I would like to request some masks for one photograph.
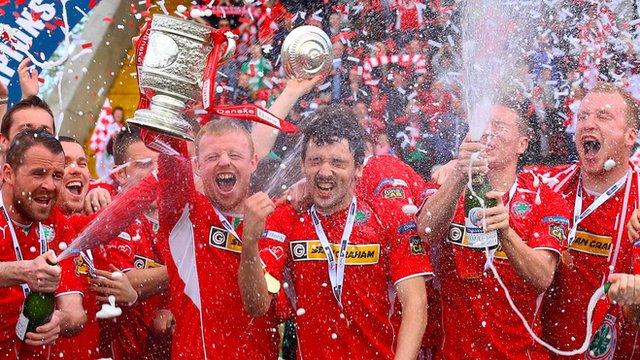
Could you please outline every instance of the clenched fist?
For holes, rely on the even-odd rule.
[[[251,241],[255,241],[260,238],[265,225],[265,221],[268,215],[270,215],[275,209],[275,204],[265,192],[259,192],[244,200],[245,210],[243,235],[244,240]]]

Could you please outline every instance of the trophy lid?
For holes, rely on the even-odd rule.
[[[288,78],[308,79],[322,73],[327,74],[331,71],[333,57],[331,41],[325,32],[319,28],[314,26],[305,25],[296,28],[286,37],[282,45],[281,56],[282,61],[285,72]]]

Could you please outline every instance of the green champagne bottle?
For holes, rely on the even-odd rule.
[[[484,203],[484,208],[489,208],[497,205],[497,201],[486,197],[487,193],[492,190],[488,177],[484,175],[477,174],[472,176],[471,184],[476,196],[467,188],[465,192],[465,223],[467,238],[467,246],[474,248],[488,248],[492,249],[497,247],[498,243],[496,231],[485,232],[482,226],[482,219],[479,218],[478,213],[483,207],[480,198]]]
[[[35,292],[31,291],[26,297],[16,328],[16,335],[21,341],[25,341],[26,333],[31,332],[35,332],[38,327],[49,322],[55,309],[55,297],[54,293],[49,293]],[[47,263],[53,266],[54,264],[47,260]]]

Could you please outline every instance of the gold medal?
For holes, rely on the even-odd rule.
[[[264,275],[267,285],[268,292],[272,294],[276,294],[279,292],[281,285],[279,281],[271,275],[265,271]]]

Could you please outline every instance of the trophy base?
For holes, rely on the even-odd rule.
[[[194,141],[194,138],[191,134],[191,126],[178,123],[167,124],[158,122],[158,117],[154,114],[140,114],[140,112],[145,110],[140,110],[135,112],[134,118],[128,120],[127,122],[146,129],[164,134],[173,137],[190,141]]]
[[[176,99],[163,95],[157,95],[152,98],[150,109],[142,109],[136,111],[133,118],[128,120],[127,122],[141,127],[173,137],[190,141],[194,141],[193,133],[193,127],[180,114],[180,110],[184,108],[184,103]]]

